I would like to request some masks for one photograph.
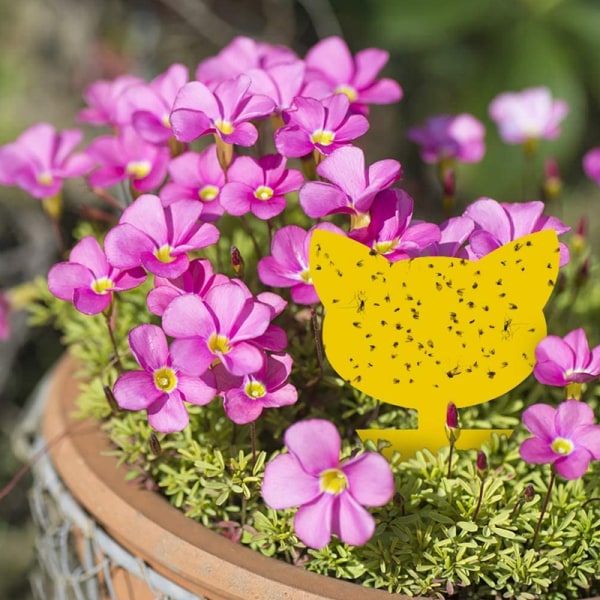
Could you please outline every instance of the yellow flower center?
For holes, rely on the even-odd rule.
[[[228,135],[232,134],[235,129],[231,122],[224,120],[218,120],[214,122],[215,128],[223,134]]]
[[[357,90],[351,86],[347,84],[342,84],[336,88],[334,92],[339,94],[343,94],[347,96],[350,102],[355,102],[358,96]]]
[[[214,333],[208,338],[208,346],[211,352],[215,353],[226,354],[231,350],[231,346],[229,344],[229,340],[226,336]]]
[[[561,455],[567,455],[571,453],[574,449],[574,445],[572,441],[567,439],[559,437],[552,441],[551,447],[553,451]]]
[[[370,224],[371,219],[369,213],[357,213],[351,215],[351,221],[350,228],[351,230],[358,229],[366,227]]]
[[[173,249],[170,245],[166,244],[153,252],[155,256],[160,262],[165,263],[170,263],[174,261],[175,257],[171,253]]]
[[[321,491],[335,495],[339,495],[343,491],[348,488],[348,481],[342,470],[333,468],[325,470],[320,473],[320,487]]]
[[[220,189],[216,186],[210,184],[203,186],[198,192],[199,199],[205,202],[209,202],[215,199],[219,193]]]
[[[176,388],[178,381],[177,375],[175,374],[174,370],[168,367],[162,367],[154,371],[154,383],[156,388],[166,393],[170,393]]]
[[[162,118],[161,121],[162,123],[165,127],[170,129],[171,127],[170,116],[167,112]]]
[[[327,130],[318,130],[313,132],[310,138],[313,144],[318,144],[323,146],[327,146],[332,144],[335,138],[335,132]]]
[[[273,189],[267,186],[260,186],[254,191],[254,196],[258,199],[264,201],[270,200],[273,196]]]
[[[247,396],[252,399],[256,399],[264,397],[266,393],[266,388],[261,382],[257,381],[249,381],[245,386],[244,390]]]
[[[49,186],[53,184],[54,183],[54,179],[51,173],[47,172],[39,173],[36,177],[37,182],[41,185]]]
[[[146,160],[140,160],[138,161],[131,161],[127,164],[126,169],[126,173],[131,176],[135,179],[141,179],[147,176],[151,169],[151,165],[150,161]]]
[[[377,253],[384,255],[389,253],[393,251],[398,243],[395,239],[391,241],[383,242],[375,242],[374,248]]]
[[[306,268],[300,273],[300,277],[304,283],[309,284],[307,285],[312,285],[313,281],[312,280],[310,269]]]
[[[93,281],[91,286],[93,291],[97,294],[103,295],[110,292],[110,291],[114,286],[114,282],[110,278],[106,277],[102,277],[97,279]]]

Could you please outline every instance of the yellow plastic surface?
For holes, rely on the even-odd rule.
[[[314,230],[310,251],[310,273],[317,292],[326,309],[323,330],[324,353],[337,373],[356,388],[384,402],[418,410],[418,430],[360,430],[361,439],[386,439],[407,458],[423,447],[434,451],[448,444],[444,429],[447,405],[451,400],[460,408],[491,400],[512,389],[530,374],[534,366],[536,345],[547,334],[543,308],[555,285],[559,264],[559,247],[556,231],[547,230],[528,235],[505,245],[477,261],[448,257],[423,257],[391,263],[383,256],[351,239],[328,231]],[[479,447],[491,434],[492,430],[463,430],[456,447]],[[493,430],[509,435],[511,430]]]

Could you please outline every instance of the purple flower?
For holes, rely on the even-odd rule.
[[[123,109],[129,116],[128,120],[139,135],[145,140],[154,144],[166,143],[172,135],[170,119],[170,114],[178,92],[188,80],[188,70],[183,64],[173,64],[167,71],[154,79],[148,84],[142,83],[128,87],[123,94],[121,101]]]
[[[341,440],[336,427],[330,422],[318,418],[295,423],[285,431],[284,441],[289,453],[279,455],[266,466],[262,490],[263,499],[273,510],[300,506],[294,518],[294,528],[297,535],[307,546],[317,549],[324,548],[330,541],[332,533],[349,545],[364,545],[374,533],[375,521],[372,516],[363,506],[382,506],[390,500],[394,491],[394,479],[388,462],[379,453],[367,452],[340,462]]]
[[[10,330],[11,332],[9,316],[10,310],[10,304],[5,294],[0,290],[0,340],[7,340],[10,336]]]
[[[121,268],[130,268],[142,265],[150,272],[161,277],[174,278],[183,274],[189,266],[188,251],[196,250],[215,244],[219,237],[219,231],[213,224],[199,223],[198,219],[202,209],[200,203],[186,200],[176,202],[164,208],[157,196],[146,194],[141,196],[122,213],[119,224],[108,233],[105,239],[106,252],[111,264]]]
[[[103,125],[114,127],[128,123],[128,120],[123,120],[119,118],[120,105],[122,93],[133,85],[144,84],[143,80],[132,76],[127,75],[118,77],[112,81],[102,80],[97,81],[88,86],[84,93],[84,97],[89,106],[78,113],[76,120],[98,126]]]
[[[159,193],[163,205],[167,206],[178,200],[182,199],[200,201],[202,208],[201,217],[202,221],[211,222],[216,220],[225,212],[220,202],[220,194],[225,182],[225,176],[218,160],[215,144],[209,146],[200,153],[187,152],[171,160],[168,168],[171,181],[167,182]]]
[[[317,182],[308,182],[300,189],[299,200],[304,211],[310,218],[317,218],[336,213],[345,213],[360,218],[366,216],[377,193],[388,187],[401,177],[401,167],[399,162],[391,159],[376,162],[365,171],[364,152],[358,147],[342,147],[324,159],[317,168],[317,174],[333,183]]]
[[[546,404],[534,404],[524,411],[522,418],[524,425],[534,437],[527,439],[521,444],[520,455],[527,463],[540,464],[552,463],[557,473],[566,479],[577,479],[585,475],[591,460],[600,460],[600,426],[594,424],[594,413],[590,406],[577,400],[567,400],[559,405],[556,409]]]
[[[188,373],[170,354],[165,335],[162,329],[155,325],[145,324],[134,328],[129,334],[129,344],[135,358],[142,370],[130,371],[121,375],[115,383],[113,391],[116,400],[120,407],[129,410],[147,410],[148,421],[155,430],[166,433],[184,430],[190,420],[184,402],[199,405],[204,405],[210,402],[216,394],[216,389],[202,378]]]
[[[211,133],[219,137],[227,144],[237,144],[243,146],[252,146],[259,136],[256,128],[250,121],[268,116],[274,109],[274,102],[266,96],[249,94],[251,79],[245,75],[240,75],[234,79],[221,82],[213,92],[205,85],[197,81],[190,82],[182,87],[176,98],[170,120],[176,139],[185,142],[189,142],[201,136]]]
[[[278,114],[292,107],[294,99],[299,95],[304,82],[305,66],[304,62],[300,60],[293,60],[293,61],[280,64],[276,64],[264,69],[252,69],[245,72],[252,80],[249,91],[254,94],[263,94],[272,99],[275,105],[275,110]]]
[[[472,219],[477,226],[469,240],[468,252],[471,259],[477,260],[496,249],[502,245],[534,232],[549,229],[553,229],[559,234],[569,231],[570,227],[564,225],[558,218],[543,216],[544,204],[539,201],[520,203],[501,203],[489,198],[482,198],[469,205],[464,214]],[[560,267],[569,262],[569,250],[565,244],[560,243]]]
[[[411,254],[412,257],[419,256],[443,256],[464,258],[468,257],[467,251],[463,246],[473,231],[475,224],[471,218],[466,216],[460,216],[458,217],[452,217],[440,225],[440,237],[439,241],[428,246],[416,254]]]
[[[313,285],[309,267],[309,250],[312,233],[315,229],[323,229],[345,235],[345,233],[332,224],[322,223],[307,231],[296,225],[285,226],[275,232],[271,244],[271,255],[261,259],[258,264],[258,275],[263,284],[277,287],[290,288],[292,300],[298,304],[312,304],[320,302]]]
[[[161,317],[166,308],[173,298],[188,293],[193,293],[202,297],[214,286],[230,281],[225,275],[214,273],[210,261],[206,259],[193,259],[186,270],[178,277],[172,279],[156,276],[154,282],[154,288],[149,292],[146,300],[149,312]]]
[[[600,186],[600,147],[589,150],[584,156],[583,159],[583,169],[586,175],[591,179],[598,185]]]
[[[87,149],[86,153],[99,164],[99,168],[89,176],[89,181],[92,186],[108,187],[125,180],[130,180],[133,189],[139,192],[152,191],[160,185],[165,177],[170,157],[169,149],[152,144],[142,139],[131,126],[125,126],[120,129],[116,137],[110,136],[102,136],[96,139]]]
[[[489,109],[490,116],[499,128],[500,137],[507,143],[516,144],[541,139],[554,139],[560,135],[560,123],[569,111],[569,105],[563,100],[553,100],[550,90],[544,87],[536,88],[529,88],[516,93],[509,92],[500,94],[491,103]]]
[[[234,78],[241,74],[246,74],[253,69],[269,69],[275,65],[297,61],[297,57],[292,50],[284,46],[276,46],[262,42],[258,42],[248,37],[238,36],[231,41],[229,45],[222,49],[217,56],[206,59],[198,65],[195,75],[196,79],[212,87],[223,80]]]
[[[346,95],[352,104],[352,110],[366,112],[366,104],[386,104],[398,101],[403,97],[402,89],[396,81],[387,78],[377,79],[378,74],[388,61],[389,53],[383,50],[372,48],[362,50],[353,57],[345,41],[339,37],[329,37],[319,42],[309,50],[305,58],[308,83],[302,95],[318,98],[327,96],[333,93]]]
[[[241,376],[258,371],[263,367],[265,360],[264,351],[251,342],[267,330],[271,317],[271,308],[249,296],[235,283],[225,283],[211,288],[203,299],[194,294],[188,294],[174,298],[163,313],[163,328],[168,335],[177,338],[172,345],[172,354],[190,373],[201,375],[217,358],[231,374]]]
[[[15,142],[0,147],[0,182],[4,185],[16,185],[34,197],[42,199],[54,196],[61,190],[63,180],[80,176],[88,172],[93,166],[91,159],[84,153],[72,153],[83,137],[81,130],[71,129],[57,132],[52,125],[45,123],[37,123],[21,134]]]
[[[145,280],[146,275],[142,268],[129,268],[122,270],[111,265],[108,261],[98,241],[90,236],[86,236],[75,245],[71,251],[69,261],[56,264],[50,270],[48,276],[48,286],[51,293],[55,296],[63,300],[72,302],[77,310],[88,315],[97,314],[107,309],[111,304],[113,292],[128,290],[138,286]]]
[[[580,393],[581,384],[597,378],[600,374],[600,345],[591,350],[584,330],[580,328],[570,332],[563,338],[551,335],[541,340],[536,348],[536,363],[533,374],[540,383],[553,386],[567,387],[568,391],[578,397]]]
[[[413,200],[404,190],[394,189],[388,189],[377,194],[370,208],[370,221],[367,227],[352,230],[348,236],[366,245],[393,262],[407,258],[418,253],[429,245],[440,240],[440,231],[437,225],[430,223],[418,223],[410,226],[413,212]]]
[[[286,164],[284,157],[277,155],[267,155],[261,157],[257,160],[251,157],[244,156],[236,158],[227,171],[227,183],[221,192],[221,204],[228,213],[238,216],[251,212],[260,219],[267,220],[279,214],[285,209],[286,203],[285,194],[298,190],[304,181],[303,175],[299,171],[285,168]]]
[[[369,124],[364,115],[348,114],[349,100],[345,95],[334,95],[322,100],[302,97],[295,98],[293,108],[285,112],[286,125],[278,129],[275,133],[275,144],[279,153],[287,157],[302,157],[316,150],[325,155],[329,155],[338,148],[348,145],[351,141],[361,136],[368,130]]]
[[[421,157],[425,162],[434,163],[449,159],[455,159],[461,162],[480,162],[485,152],[485,146],[484,141],[485,129],[482,123],[470,114],[461,114],[456,116],[444,115],[435,116],[428,119],[424,126],[410,129],[407,137],[421,146]]]
[[[256,420],[265,408],[279,407],[293,404],[297,401],[298,393],[295,387],[287,382],[292,366],[292,359],[288,354],[268,356],[265,364],[259,371],[240,377],[232,375],[225,370],[221,365],[217,365],[214,369],[218,392],[223,398],[225,412],[230,419],[237,424],[246,424]]]

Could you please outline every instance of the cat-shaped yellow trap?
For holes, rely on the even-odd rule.
[[[391,263],[373,250],[347,237],[323,230],[315,230],[311,239],[310,272],[315,288],[326,310],[322,333],[325,353],[334,370],[354,387],[384,402],[418,410],[419,427],[415,430],[359,430],[362,439],[386,440],[406,458],[424,447],[434,451],[448,444],[444,428],[448,403],[452,401],[459,407],[475,405],[497,397],[513,388],[530,374],[534,367],[536,345],[547,334],[543,308],[554,288],[559,266],[559,247],[556,231],[546,230],[528,235],[505,245],[477,261],[450,257],[423,257]],[[509,435],[511,430],[462,430],[456,447],[473,448],[490,438],[492,431]]]

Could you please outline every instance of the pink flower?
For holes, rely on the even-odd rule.
[[[251,157],[243,156],[236,158],[227,171],[227,183],[224,187],[221,194],[221,204],[228,213],[237,216],[250,212],[260,219],[267,220],[281,213],[285,209],[286,201],[285,194],[298,190],[304,181],[304,177],[299,171],[285,168],[286,164],[284,157],[277,155],[264,155],[257,160]]]
[[[461,114],[456,116],[442,115],[429,118],[423,127],[409,129],[408,138],[421,146],[421,157],[425,162],[434,163],[449,159],[455,159],[461,162],[480,162],[485,152],[485,146],[484,141],[485,129],[482,123],[470,114]]]
[[[87,149],[86,153],[99,164],[99,168],[89,176],[89,181],[92,186],[108,187],[125,180],[130,180],[133,189],[140,192],[152,191],[157,188],[165,178],[170,157],[169,149],[165,147],[160,147],[143,140],[131,126],[125,126],[120,129],[116,137],[110,136],[102,136],[96,139]]]
[[[332,533],[349,545],[363,545],[369,540],[375,530],[375,520],[363,506],[382,506],[390,500],[394,492],[394,479],[388,462],[379,453],[367,452],[340,462],[341,440],[336,427],[330,422],[319,419],[311,419],[295,423],[286,430],[283,438],[289,453],[279,455],[266,466],[262,490],[263,499],[273,510],[300,506],[294,518],[294,528],[297,535],[307,546],[317,549],[324,548],[330,541]]]
[[[430,223],[419,223],[410,225],[413,213],[413,200],[404,190],[394,189],[388,189],[377,194],[370,208],[370,221],[367,227],[352,230],[348,236],[368,246],[392,262],[408,258],[410,254],[416,254],[431,244],[440,241],[440,231],[437,225]]]
[[[144,140],[154,144],[166,143],[172,135],[170,119],[170,114],[178,92],[188,80],[188,70],[183,64],[173,64],[168,70],[155,78],[148,84],[143,83],[127,87],[121,100],[122,112],[128,116],[127,120]]]
[[[9,318],[10,306],[9,302],[5,294],[0,290],[0,340],[7,340],[10,336],[10,322]]]
[[[84,93],[84,97],[89,106],[78,113],[77,118],[78,121],[98,126],[103,125],[107,125],[113,127],[124,125],[127,121],[120,120],[118,115],[121,98],[124,91],[133,85],[144,84],[143,79],[127,75],[118,77],[112,81],[100,80],[93,83],[87,87]]]
[[[583,169],[586,175],[600,186],[600,147],[592,149],[585,154],[583,158]]]
[[[574,383],[579,384],[593,380],[600,376],[600,345],[591,350],[584,330],[580,328],[570,332],[563,338],[551,335],[541,340],[536,348],[536,364],[534,370],[534,375],[539,382],[547,385],[563,387]]]
[[[386,104],[398,101],[403,97],[402,89],[396,81],[387,78],[377,79],[379,73],[389,59],[389,53],[383,50],[372,48],[361,50],[353,58],[345,41],[339,37],[329,37],[319,42],[309,50],[305,58],[308,83],[302,95],[318,98],[322,98],[333,93],[346,95],[352,104],[353,109],[365,112],[367,104]]]
[[[275,105],[275,111],[279,113],[290,108],[293,104],[294,99],[299,95],[304,82],[305,66],[304,62],[300,60],[293,60],[293,61],[280,64],[276,64],[262,69],[252,69],[245,72],[252,80],[249,91],[254,94],[263,94],[272,99]]]
[[[297,97],[294,101],[294,107],[285,113],[286,125],[275,132],[275,144],[279,153],[287,157],[302,157],[316,150],[325,155],[329,155],[338,148],[348,145],[351,141],[361,136],[368,130],[369,124],[364,115],[348,114],[349,100],[345,95],[334,95],[320,101],[312,98]]]
[[[75,245],[71,251],[69,261],[56,264],[51,269],[48,275],[48,286],[51,293],[55,296],[63,300],[72,302],[77,310],[85,314],[91,315],[100,313],[109,307],[112,300],[113,292],[128,290],[138,286],[145,280],[146,275],[142,268],[129,268],[122,270],[111,265],[108,261],[98,241],[90,236],[86,236]]]
[[[517,144],[539,139],[554,139],[560,135],[560,123],[569,111],[569,106],[565,101],[552,99],[550,90],[544,87],[529,88],[516,93],[509,92],[500,94],[491,103],[489,109],[490,118],[498,125],[500,136],[506,143]]]
[[[359,216],[367,213],[377,193],[388,187],[400,178],[401,167],[399,162],[391,159],[376,162],[365,170],[364,153],[359,147],[344,147],[337,150],[322,161],[317,168],[317,174],[333,183],[317,182],[308,182],[300,189],[299,200],[304,211],[310,218],[317,218],[336,213],[342,213]]]
[[[220,195],[225,182],[225,175],[218,161],[215,144],[209,146],[200,153],[187,152],[171,160],[168,169],[171,180],[166,183],[159,193],[163,205],[167,206],[178,200],[182,199],[200,201],[202,208],[201,217],[202,221],[211,222],[216,220],[225,212],[220,202]]]
[[[251,79],[245,75],[239,75],[236,79],[223,81],[212,91],[205,85],[197,81],[190,82],[182,87],[176,98],[170,118],[175,137],[180,141],[189,142],[201,136],[212,133],[219,137],[226,143],[244,146],[252,146],[259,136],[255,126],[249,121],[269,116],[275,107],[273,101],[266,96],[249,94]]]
[[[502,245],[534,232],[549,229],[553,229],[559,234],[569,231],[570,227],[564,225],[558,218],[543,216],[544,204],[539,201],[520,203],[501,203],[489,198],[482,198],[469,205],[464,214],[472,219],[477,226],[469,240],[468,252],[471,259],[476,260],[498,248]],[[560,243],[560,267],[569,262],[569,250],[565,244]]]
[[[39,123],[31,127],[21,134],[15,142],[0,147],[0,182],[4,185],[16,185],[34,197],[42,199],[52,197],[60,191],[64,179],[78,177],[88,172],[93,166],[92,160],[84,153],[72,153],[83,137],[82,131],[73,128],[58,133],[52,125],[45,123]]]
[[[428,246],[416,254],[411,253],[411,256],[442,256],[468,258],[468,255],[464,245],[473,231],[475,225],[472,219],[466,216],[461,216],[457,217],[452,217],[440,225],[440,240]]]
[[[559,405],[557,409],[545,404],[534,404],[524,411],[522,418],[524,425],[533,436],[522,443],[520,449],[520,455],[527,463],[540,464],[551,463],[559,475],[566,479],[578,479],[585,474],[591,461],[600,459],[600,426],[594,424],[594,413],[590,406],[577,400],[567,400]]]
[[[146,300],[149,312],[161,317],[166,308],[173,298],[188,293],[193,293],[203,297],[213,286],[230,281],[225,275],[214,273],[210,260],[197,258],[191,261],[187,269],[179,276],[172,279],[156,276],[154,282],[154,287],[148,294]]]
[[[164,208],[157,196],[146,194],[141,196],[123,212],[118,225],[109,231],[105,239],[106,252],[110,262],[120,268],[132,268],[140,265],[159,277],[176,278],[185,272],[189,264],[187,252],[207,247],[215,243],[219,237],[219,232],[213,224],[199,223],[198,218],[202,210],[200,203],[186,200],[176,202]]]
[[[167,307],[163,315],[163,327],[166,333],[178,339],[172,344],[172,354],[190,373],[201,375],[217,358],[231,374],[241,376],[258,371],[263,367],[265,360],[264,351],[251,342],[267,330],[271,317],[271,309],[266,305],[246,295],[245,291],[233,283],[225,283],[211,288],[203,299],[194,294],[187,294],[173,299]]]
[[[221,365],[217,365],[214,369],[218,392],[223,398],[225,411],[228,417],[236,424],[246,424],[256,420],[261,414],[264,408],[274,408],[293,404],[297,401],[298,393],[295,387],[287,381],[291,371],[293,359],[288,354],[268,356],[264,366],[257,372],[240,377],[229,374]]]
[[[129,410],[147,410],[148,421],[153,428],[164,433],[181,431],[188,425],[189,417],[184,402],[199,405],[204,405],[210,402],[216,394],[216,389],[201,378],[187,373],[170,354],[165,335],[161,328],[155,325],[145,324],[134,328],[129,334],[129,344],[135,358],[142,370],[130,371],[121,375],[115,383],[113,391],[116,400],[120,407]]]
[[[264,257],[259,261],[257,269],[260,280],[266,285],[285,288],[290,288],[292,300],[298,304],[313,304],[319,302],[319,298],[314,288],[309,267],[309,254],[310,240],[314,229],[324,229],[345,235],[343,231],[332,224],[322,223],[307,231],[296,225],[285,226],[275,232],[271,244],[271,256]]]
[[[248,37],[238,36],[231,41],[229,45],[222,49],[217,56],[206,59],[198,65],[195,75],[196,79],[212,87],[219,82],[236,77],[241,74],[246,74],[252,69],[269,69],[274,65],[296,61],[297,57],[295,53],[287,47],[268,44],[263,42],[258,42]]]

